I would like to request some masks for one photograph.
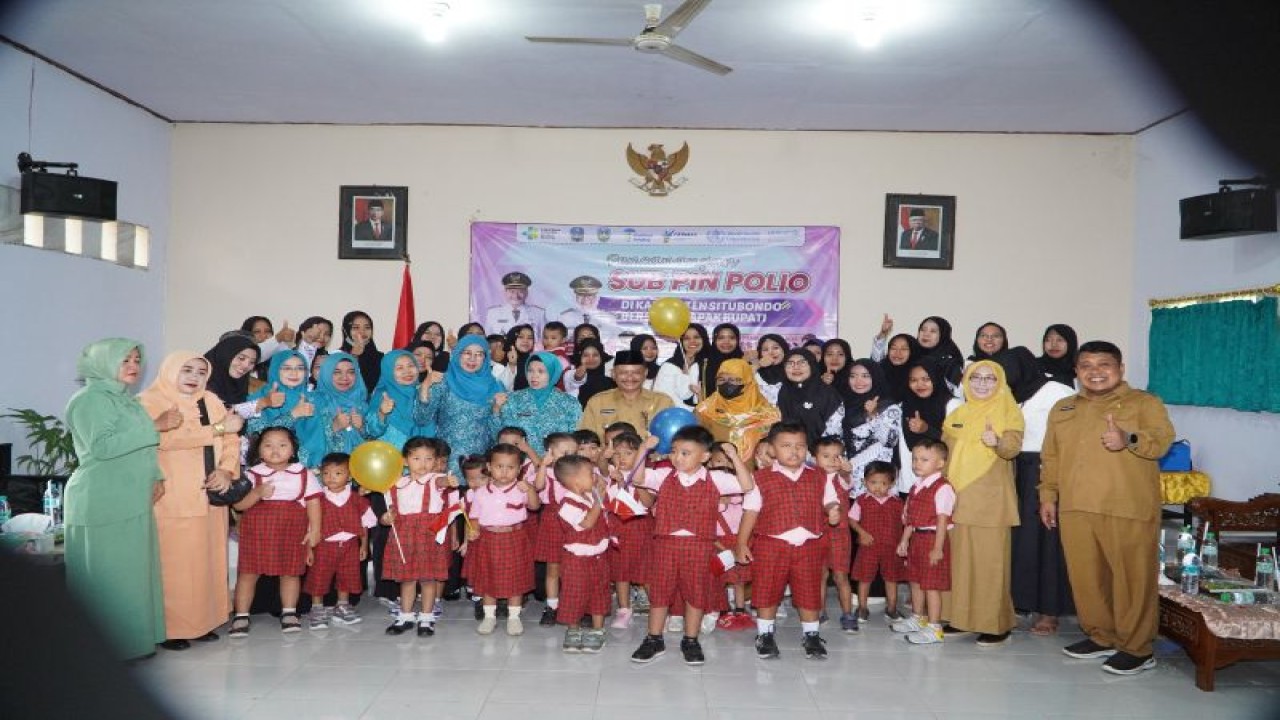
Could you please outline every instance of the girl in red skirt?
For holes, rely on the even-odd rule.
[[[631,604],[631,587],[644,585],[646,561],[653,537],[654,519],[649,510],[655,499],[652,492],[633,485],[634,475],[643,471],[636,467],[643,441],[635,432],[627,431],[615,434],[605,460],[612,463],[608,468],[607,502],[608,520],[613,539],[609,553],[610,568],[618,605],[612,627],[622,629],[629,628],[634,613]]]
[[[561,524],[557,519],[560,504],[566,492],[563,486],[557,481],[553,467],[558,458],[576,453],[578,443],[570,433],[555,432],[545,438],[546,451],[539,463],[533,479],[533,484],[539,495],[542,507],[538,514],[539,518],[535,534],[534,561],[546,564],[545,583],[546,605],[539,624],[545,627],[554,627],[559,603],[560,577],[560,562],[563,552],[564,534]]]
[[[518,477],[523,455],[520,450],[510,444],[498,444],[489,450],[486,468],[490,481],[484,488],[474,492],[471,513],[477,527],[468,531],[468,540],[474,541],[468,554],[473,555],[472,580],[475,591],[482,596],[483,617],[477,629],[480,634],[491,634],[497,626],[497,599],[504,596],[508,601],[508,615],[506,629],[509,635],[523,634],[523,626],[519,616],[523,595],[534,588],[533,541],[526,524],[529,511],[540,508],[540,500],[533,486]]]
[[[815,447],[815,457],[817,466],[826,473],[828,479],[835,487],[839,504],[840,523],[828,530],[830,552],[826,562],[823,584],[824,589],[828,573],[834,580],[841,612],[840,623],[842,631],[849,634],[858,632],[858,617],[853,613],[850,574],[852,559],[852,539],[849,522],[851,479],[852,466],[844,455],[844,443],[836,436],[828,436],[818,440]],[[862,601],[865,609],[865,597]]]
[[[438,532],[448,525],[450,512],[460,508],[457,478],[440,472],[447,462],[449,451],[442,440],[414,436],[406,442],[402,451],[408,472],[387,493],[387,511],[381,522],[394,528],[384,556],[383,577],[400,582],[400,603],[395,621],[386,630],[387,635],[399,635],[416,626],[419,638],[435,634],[435,617],[432,611],[441,581],[448,579],[451,554],[448,531],[439,542]],[[421,589],[421,613],[412,612]]]
[[[260,461],[247,472],[255,487],[234,507],[242,513],[239,528],[238,572],[234,595],[234,617],[229,633],[230,637],[245,637],[250,627],[249,612],[253,601],[256,583],[260,575],[280,576],[281,628],[285,633],[301,631],[301,621],[296,610],[301,588],[301,577],[313,560],[313,548],[319,543],[321,532],[321,510],[319,498],[323,491],[316,477],[297,461],[297,441],[292,431],[281,426],[265,429],[259,436],[251,455]]]

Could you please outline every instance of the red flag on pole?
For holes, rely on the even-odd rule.
[[[393,348],[405,348],[413,339],[413,333],[416,328],[413,289],[409,263],[406,257],[403,273],[402,283],[393,342]]]

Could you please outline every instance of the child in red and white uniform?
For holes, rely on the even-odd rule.
[[[530,475],[522,476],[538,491],[541,507],[534,545],[533,561],[545,563],[545,607],[538,625],[552,628],[556,623],[560,584],[560,557],[563,553],[563,539],[562,524],[556,520],[561,500],[566,491],[557,481],[553,467],[558,458],[577,453],[577,442],[570,433],[556,432],[545,437],[545,452],[535,471]]]
[[[654,507],[655,527],[650,560],[649,591],[651,605],[646,638],[632,656],[634,662],[647,663],[666,652],[662,635],[669,608],[677,595],[683,598],[684,616],[681,650],[686,665],[702,665],[706,660],[697,637],[704,612],[719,606],[716,597],[720,590],[709,567],[715,553],[716,523],[721,495],[746,492],[755,487],[751,475],[732,445],[725,450],[737,474],[707,470],[703,465],[708,461],[714,440],[709,431],[699,426],[689,426],[677,431],[671,440],[670,469],[646,468],[642,477],[637,474],[635,483],[658,493]],[[644,442],[647,450],[657,446],[658,438],[651,436]]]
[[[566,455],[557,460],[554,467],[555,475],[565,492],[557,511],[557,522],[561,525],[562,552],[560,567],[562,583],[557,621],[567,626],[562,648],[564,652],[599,653],[605,644],[604,618],[611,608],[608,550],[610,545],[608,521],[605,515],[601,493],[604,484],[598,483],[594,463],[579,455]],[[580,629],[579,621],[585,613],[590,615],[592,624],[589,630]]]
[[[330,453],[321,461],[320,470],[324,490],[320,497],[322,541],[314,549],[314,560],[304,579],[304,589],[312,598],[309,625],[312,630],[328,629],[328,623],[349,624],[359,623],[362,619],[350,605],[350,596],[362,594],[361,562],[368,558],[369,540],[367,529],[374,526],[377,520],[366,497],[353,490],[348,463],[350,457],[344,453]],[[324,607],[323,599],[337,580],[337,605],[332,609]]]
[[[809,659],[826,659],[825,643],[819,635],[820,614],[824,605],[822,578],[830,552],[829,542],[824,536],[826,526],[838,524],[840,506],[835,488],[822,470],[805,465],[808,454],[807,431],[801,423],[784,421],[773,425],[766,440],[772,447],[775,458],[772,467],[755,471],[755,488],[744,497],[744,517],[739,530],[737,554],[739,562],[753,563],[753,604],[757,613],[756,654],[760,659],[776,659],[780,655],[774,635],[777,610],[787,585],[791,585],[792,603],[799,613],[803,635],[802,645]]]
[[[828,532],[830,549],[824,574],[823,587],[828,573],[833,577],[841,610],[840,625],[845,633],[858,633],[858,617],[852,611],[852,590],[850,582],[850,570],[852,559],[852,539],[848,516],[851,504],[850,495],[853,485],[851,476],[852,466],[844,454],[844,443],[836,436],[827,436],[818,440],[815,447],[816,466],[821,469],[835,488],[839,504],[840,522]]]
[[[260,461],[246,472],[254,488],[234,507],[241,512],[237,577],[234,594],[234,617],[229,633],[230,637],[247,637],[250,624],[249,615],[259,575],[280,576],[281,630],[288,633],[301,631],[301,621],[296,610],[301,590],[301,576],[313,559],[312,550],[320,541],[321,528],[320,485],[314,474],[297,461],[297,440],[290,429],[274,426],[263,431],[259,436],[253,453]]]
[[[872,461],[865,466],[863,482],[867,491],[859,496],[848,511],[848,517],[859,538],[859,550],[853,565],[852,578],[858,582],[859,614],[864,623],[869,618],[868,599],[871,586],[878,574],[884,579],[886,602],[885,614],[890,623],[903,619],[898,610],[898,583],[907,580],[905,563],[897,554],[898,540],[902,537],[904,529],[903,517],[904,503],[893,491],[898,473],[892,464],[881,461]]]
[[[606,491],[606,512],[613,541],[610,551],[610,570],[618,605],[612,624],[612,628],[623,629],[630,627],[633,614],[631,599],[631,587],[644,585],[646,563],[653,537],[654,520],[650,510],[655,499],[652,492],[633,485],[634,476],[644,470],[637,467],[643,441],[637,433],[627,431],[614,434],[606,459],[609,480]]]
[[[460,512],[461,505],[457,478],[440,472],[448,458],[448,450],[441,440],[414,436],[406,442],[402,451],[407,471],[387,492],[387,512],[381,521],[393,528],[384,557],[384,577],[400,582],[400,604],[396,618],[386,630],[387,635],[399,635],[416,626],[419,638],[435,634],[434,605],[441,582],[447,579],[452,555],[447,529],[453,513]],[[421,592],[421,612],[415,614],[412,607]],[[437,537],[444,528],[444,537]]]
[[[476,630],[481,634],[491,634],[497,626],[497,598],[502,597],[508,600],[508,615],[506,629],[509,636],[523,634],[523,625],[519,617],[523,595],[534,588],[533,540],[527,525],[529,511],[541,507],[535,488],[518,476],[523,456],[520,450],[510,444],[498,444],[489,450],[486,467],[489,481],[485,487],[474,492],[470,514],[476,526],[468,529],[468,541],[475,541],[467,553],[473,556],[472,582],[476,592],[482,596],[483,618]]]
[[[912,471],[919,478],[910,490],[904,513],[904,532],[897,549],[898,556],[907,558],[907,575],[910,582],[913,609],[917,615],[893,623],[892,628],[895,632],[907,633],[906,640],[913,644],[940,644],[944,637],[941,623],[942,592],[950,590],[950,549],[948,535],[956,500],[954,489],[942,474],[948,458],[948,447],[940,440],[924,439],[912,449]]]
[[[474,615],[477,622],[483,619],[483,609],[480,596],[474,594],[474,565],[475,547],[479,540],[468,540],[465,529],[470,526],[471,520],[469,510],[472,506],[475,493],[487,485],[489,479],[485,473],[486,461],[483,455],[469,455],[462,458],[459,463],[466,484],[465,502],[468,512],[463,519],[463,539],[458,550],[463,559],[461,570],[462,577],[466,579],[466,587],[473,603]]]

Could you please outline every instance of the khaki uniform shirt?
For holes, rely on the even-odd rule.
[[[640,395],[634,400],[626,400],[618,389],[611,389],[596,394],[587,402],[578,427],[595,431],[603,440],[605,427],[617,422],[627,422],[633,424],[642,438],[648,436],[649,423],[659,411],[673,406],[671,399],[664,394],[648,390],[641,390]]]

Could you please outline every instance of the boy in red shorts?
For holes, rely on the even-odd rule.
[[[782,422],[773,425],[766,440],[773,449],[775,458],[771,467],[757,470],[754,476],[755,488],[744,497],[744,514],[738,536],[737,559],[743,563],[752,563],[753,596],[752,603],[757,612],[756,652],[759,659],[777,659],[780,654],[774,635],[777,611],[787,584],[791,586],[793,603],[800,616],[803,635],[802,645],[809,659],[825,659],[827,653],[819,633],[820,615],[824,605],[822,578],[830,552],[830,543],[824,535],[827,526],[839,523],[840,507],[836,490],[823,471],[806,465],[808,450],[807,431],[802,423]]]
[[[898,556],[907,558],[907,573],[910,583],[914,616],[892,623],[893,632],[907,633],[906,640],[913,644],[934,644],[943,642],[943,631],[941,623],[942,593],[950,589],[950,551],[948,535],[956,497],[954,490],[942,473],[948,458],[948,449],[945,443],[927,438],[919,442],[912,450],[912,471],[919,479],[910,490],[904,513],[904,531],[897,550]]]
[[[892,622],[904,619],[898,612],[898,583],[907,579],[904,560],[897,553],[898,543],[904,532],[904,503],[893,491],[897,472],[892,464],[881,461],[869,462],[864,471],[864,482],[867,492],[857,497],[848,512],[849,521],[859,537],[859,552],[853,564],[852,577],[857,583],[859,603],[859,619],[865,622],[869,619],[868,600],[871,586],[878,573],[885,582],[886,618]]]

